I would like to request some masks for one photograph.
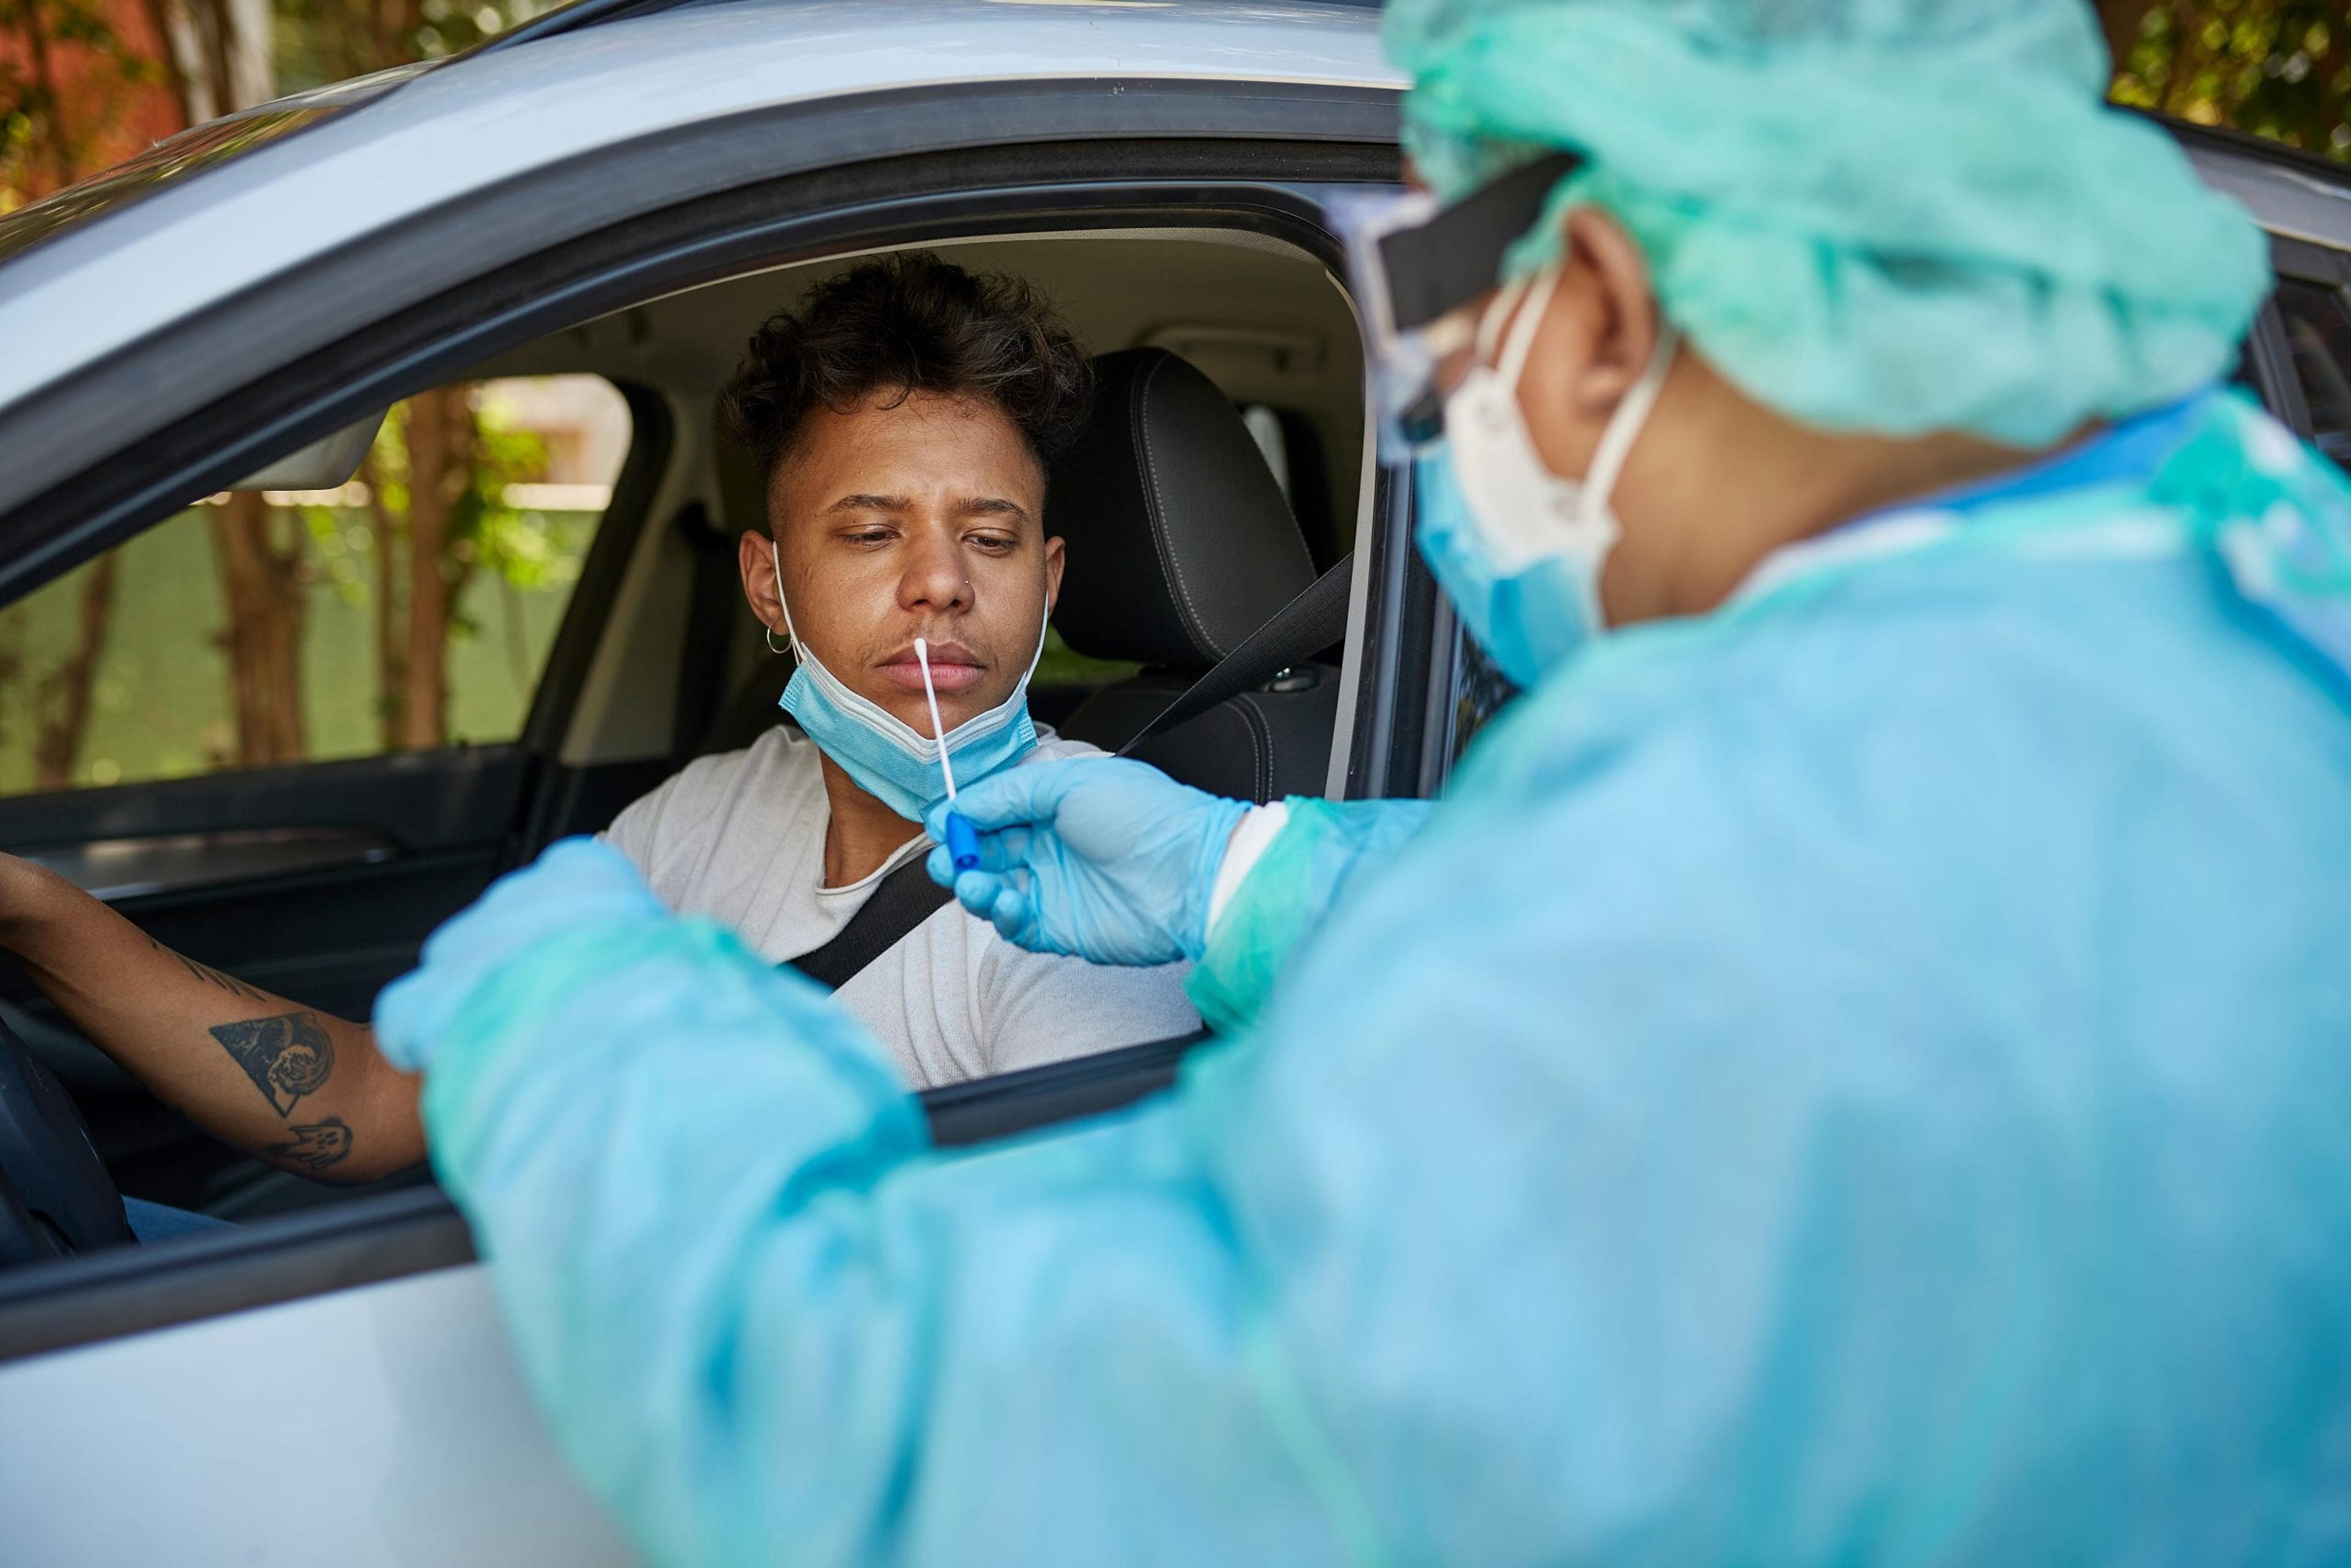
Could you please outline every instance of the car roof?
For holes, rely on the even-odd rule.
[[[1378,48],[1376,13],[1353,5],[1299,0],[893,0],[884,27],[862,0],[717,0],[613,16],[461,57],[302,118],[298,135],[279,136],[164,179],[146,194],[57,228],[0,266],[0,408],[216,300],[444,203],[609,146],[747,111],[892,89],[1020,80],[1151,79],[1403,88]]]

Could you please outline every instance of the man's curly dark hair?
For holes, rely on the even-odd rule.
[[[902,253],[860,264],[819,286],[795,311],[777,312],[757,332],[718,405],[725,433],[756,455],[764,491],[809,415],[820,404],[844,414],[878,392],[896,401],[915,391],[991,402],[1018,425],[1041,465],[1048,467],[1076,441],[1090,411],[1094,384],[1091,361],[1035,288],[1015,277],[974,274],[926,253]]]

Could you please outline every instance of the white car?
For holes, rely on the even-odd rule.
[[[388,404],[438,386],[593,376],[613,390],[625,453],[512,733],[482,743],[0,796],[0,848],[45,859],[183,953],[351,1018],[413,961],[427,931],[556,836],[591,830],[682,762],[772,722],[776,672],[735,591],[730,539],[758,501],[714,432],[713,402],[754,326],[852,256],[910,246],[1035,280],[1094,352],[1196,368],[1210,395],[1169,408],[1135,401],[1125,461],[1159,463],[1164,492],[1081,521],[1064,604],[1154,604],[1177,570],[1218,620],[1192,661],[1038,690],[1040,710],[1087,737],[1131,735],[1249,632],[1320,581],[1344,599],[1343,618],[1146,750],[1173,772],[1232,793],[1427,794],[1503,687],[1458,634],[1410,545],[1410,486],[1370,451],[1358,337],[1324,212],[1334,191],[1397,182],[1399,80],[1379,54],[1374,12],[1332,4],[1078,0],[583,0],[449,63],[377,76],[218,120],[0,224],[0,608],[226,488],[341,486]],[[317,1187],[235,1157],[160,1109],[0,961],[0,1561],[25,1565],[628,1563],[628,1544],[569,1479],[520,1386],[465,1224],[423,1172],[365,1188]],[[2351,171],[2246,140],[2179,127],[2200,170],[2272,230],[2281,288],[2252,340],[2242,376],[2291,424],[2351,460]],[[925,1095],[937,1136],[968,1142],[1103,1109],[1165,1086],[1187,1040],[1156,1041]],[[246,1221],[158,1246],[120,1245],[120,1186]]]

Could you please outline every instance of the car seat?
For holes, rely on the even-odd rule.
[[[1315,580],[1316,569],[1282,492],[1238,410],[1203,372],[1168,350],[1143,347],[1099,357],[1097,402],[1084,435],[1050,475],[1046,508],[1048,530],[1068,540],[1068,564],[1054,622],[1065,643],[1081,655],[1143,664],[1144,671],[1085,697],[1060,727],[1061,734],[1116,751],[1206,671]],[[1335,720],[1339,674],[1328,664],[1304,663],[1142,744],[1134,753],[1180,780],[1227,796],[1261,800],[1324,791]]]
[[[1084,695],[1057,726],[1061,734],[1115,752],[1215,664],[1314,580],[1316,569],[1280,486],[1238,410],[1206,375],[1173,352],[1148,347],[1100,356],[1096,405],[1078,445],[1050,474],[1045,528],[1068,540],[1068,564],[1053,622],[1071,649],[1092,658],[1141,664],[1140,673]],[[1227,796],[1260,800],[1324,791],[1336,715],[1339,673],[1331,664],[1308,661],[1143,743],[1134,753],[1182,781]],[[788,657],[764,661],[723,708],[697,753],[741,748],[779,720],[776,705],[792,667]]]

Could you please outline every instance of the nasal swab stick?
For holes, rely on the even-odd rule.
[[[953,807],[956,800],[956,788],[947,750],[925,639],[918,637],[913,642],[925,688],[926,700],[939,749],[939,761],[950,809],[946,819],[946,841],[953,867],[958,873],[977,869],[980,863],[977,832],[972,823]]]

